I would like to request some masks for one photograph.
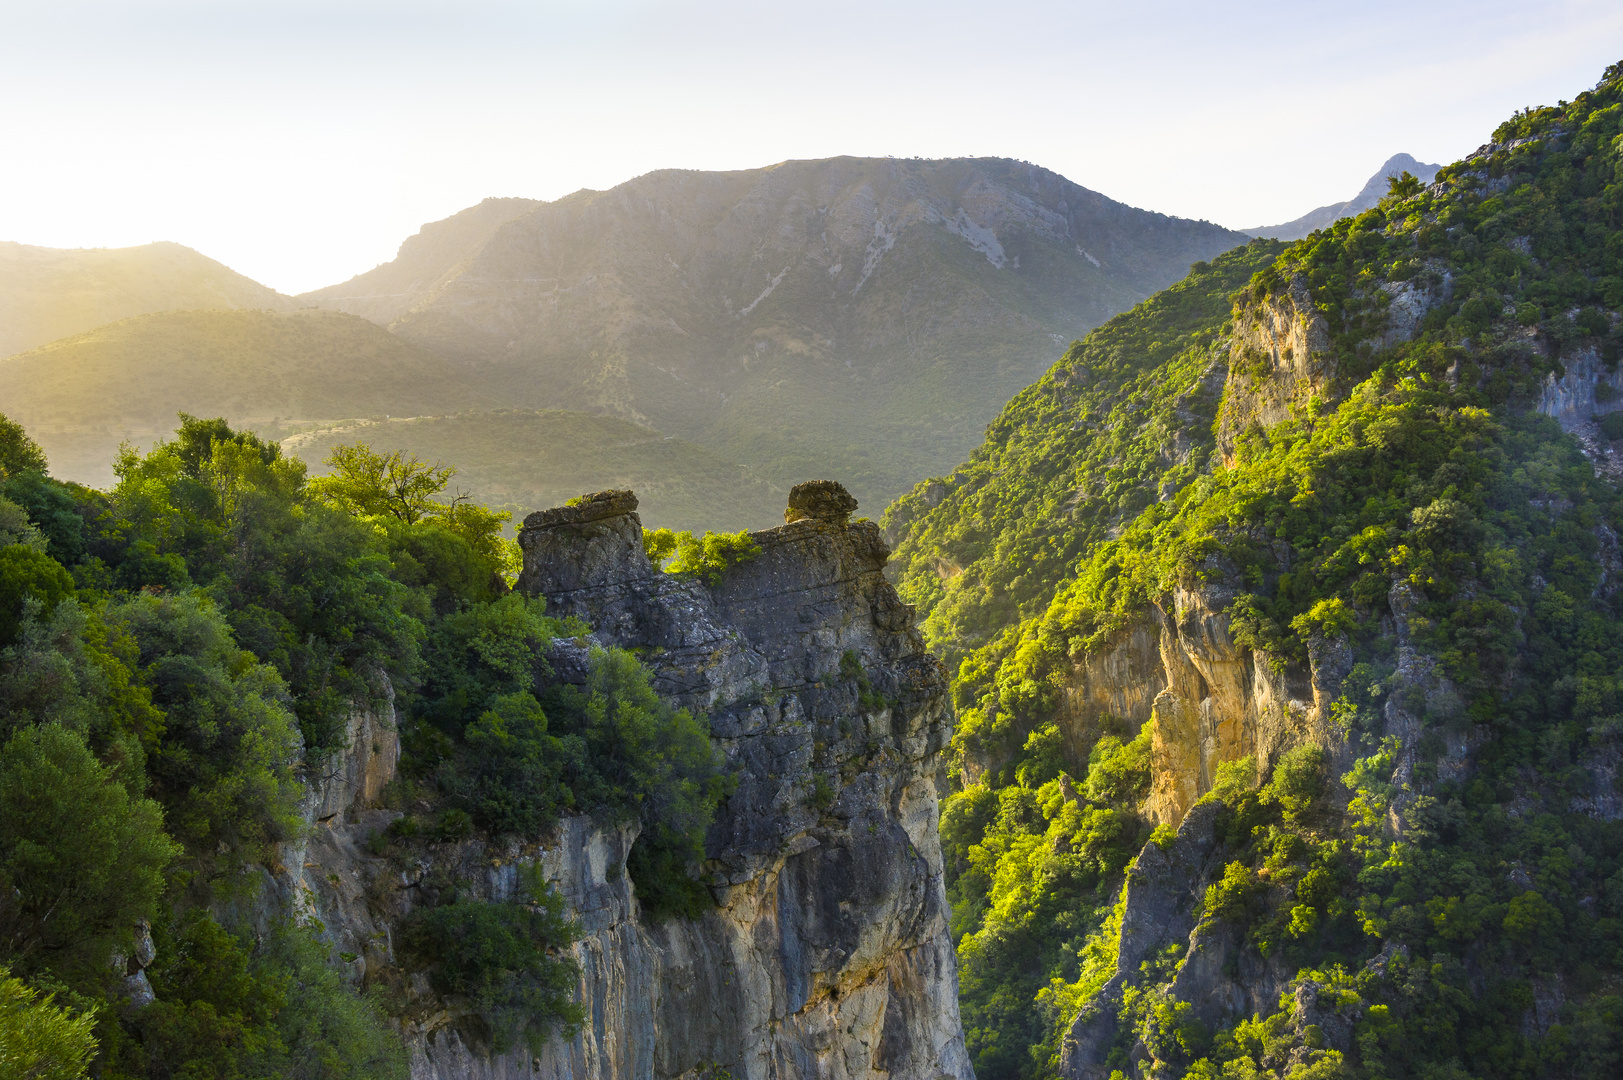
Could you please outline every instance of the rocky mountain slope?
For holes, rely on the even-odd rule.
[[[296,302],[180,244],[163,242],[122,249],[54,249],[0,241],[0,358],[123,319],[156,312],[191,310],[293,310]]]
[[[1254,227],[1241,230],[1251,236],[1282,240],[1299,240],[1320,229],[1328,228],[1341,218],[1354,216],[1375,207],[1386,193],[1389,180],[1406,171],[1424,183],[1430,184],[1442,166],[1420,162],[1405,152],[1390,157],[1352,199],[1319,207],[1297,218],[1279,225]]]
[[[882,502],[966,454],[1000,404],[1038,375],[1055,349],[1244,238],[1219,227],[1128,208],[1033,165],[998,159],[918,160],[836,158],[733,173],[657,171],[602,193],[585,191],[535,207],[515,200],[492,201],[424,229],[393,263],[300,300],[372,317],[405,339],[452,360],[468,362],[514,406],[599,409],[705,446],[781,485],[812,472],[846,476],[863,501]]]
[[[1607,1076],[1623,1052],[1623,796],[1617,788],[1619,651],[1617,411],[1623,402],[1619,192],[1623,64],[1573,102],[1516,114],[1478,151],[1424,183],[1393,184],[1376,206],[1288,247],[1254,245],[1251,281],[1199,322],[1206,272],[1094,333],[991,425],[988,445],[954,474],[922,484],[887,513],[904,597],[921,606],[928,634],[965,653],[952,687],[961,720],[953,761],[961,787],[944,801],[942,835],[960,957],[966,1044],[979,1077],[1242,1076]],[[1042,521],[1027,526],[1006,508],[1031,506]],[[1025,604],[995,597],[999,573]]]

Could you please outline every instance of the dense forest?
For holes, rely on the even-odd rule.
[[[44,455],[21,427],[0,417],[0,1025],[4,1075],[56,1080],[92,1071],[102,1077],[404,1077],[407,1062],[391,1017],[401,1004],[384,977],[360,994],[352,955],[335,953],[319,927],[260,902],[285,844],[301,832],[301,800],[340,752],[355,710],[394,708],[403,742],[400,776],[384,794],[398,815],[372,854],[407,862],[414,848],[474,835],[539,835],[565,811],[642,824],[628,867],[646,912],[655,918],[709,903],[690,871],[727,782],[704,721],[661,700],[631,653],[591,647],[584,679],[556,680],[546,659],[556,640],[584,637],[586,626],[546,615],[542,601],[510,592],[517,546],[501,534],[507,516],[443,495],[454,470],[360,445],[335,448],[331,476],[308,480],[303,463],[225,422],[184,416],[174,436],[143,455],[127,447],[115,464],[117,483],[106,492],[52,479]],[[574,964],[562,951],[577,931],[552,887],[532,872],[518,894],[500,902],[460,896],[456,880],[430,881],[396,942],[403,964],[470,1009],[471,1036],[497,1050],[523,1039],[535,1047],[579,1021]],[[704,542],[670,536],[677,573]]]
[[[1120,1011],[1111,1075],[1218,1077],[1603,1077],[1623,1069],[1623,834],[1615,782],[1623,723],[1623,597],[1617,570],[1623,503],[1610,468],[1623,302],[1623,64],[1574,101],[1517,113],[1479,151],[1424,184],[1400,176],[1379,206],[1289,246],[1258,242],[1195,268],[1189,279],[1096,330],[1003,411],[980,452],[951,476],[923,483],[886,513],[906,598],[920,607],[931,643],[956,663],[958,790],[943,802],[942,833],[959,944],[965,1036],[980,1080],[1051,1077],[1060,1066],[1063,1033],[1115,969],[1125,878],[1143,842],[1173,842],[1140,811],[1152,780],[1153,721],[1137,733],[1105,716],[1080,745],[1063,723],[1072,672],[1155,606],[1173,615],[1183,596],[1219,596],[1233,642],[1268,670],[1317,669],[1332,651],[1351,660],[1330,707],[1336,739],[1219,768],[1202,801],[1220,803],[1224,870],[1196,900],[1203,924],[1244,933],[1244,963],[1314,983],[1354,1026],[1344,1047],[1293,1021],[1290,993],[1274,1009],[1213,1029],[1170,991],[1180,950],[1146,961],[1111,1007]],[[1245,395],[1273,377],[1270,359],[1236,343],[1277,309],[1322,327],[1328,379],[1272,426],[1244,422]],[[1546,388],[1578,382],[1585,412],[1568,431],[1538,407]],[[1396,333],[1398,299],[1412,301],[1413,326]],[[1418,716],[1418,735],[1393,731],[1398,714]]]

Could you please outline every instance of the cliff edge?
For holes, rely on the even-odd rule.
[[[662,573],[645,554],[634,494],[610,491],[528,517],[519,536],[525,564],[517,589],[546,599],[551,613],[585,619],[597,643],[634,650],[653,670],[660,693],[707,716],[737,784],[707,835],[705,872],[716,904],[699,919],[643,917],[625,862],[638,831],[573,815],[548,837],[436,845],[414,876],[449,872],[483,899],[513,896],[519,867],[539,862],[583,931],[574,948],[585,1020],[573,1039],[497,1054],[470,1044],[458,1025],[455,1004],[435,1002],[419,979],[395,970],[416,1004],[402,1019],[415,1080],[718,1078],[800,1080],[973,1078],[958,1017],[956,964],[943,885],[935,776],[952,724],[945,672],[914,629],[912,613],[881,575],[888,552],[873,522],[846,520],[855,503],[836,484],[796,489],[786,526],[751,534],[759,552],[710,578]],[[387,980],[395,961],[389,935],[412,906],[410,879],[365,853],[365,841],[398,814],[366,807],[377,778],[376,736],[351,739],[364,764],[334,779],[348,785],[336,813],[324,793],[312,798],[313,837],[287,853],[277,892],[360,956],[358,980]],[[555,677],[568,680],[590,644],[560,641],[552,661]]]

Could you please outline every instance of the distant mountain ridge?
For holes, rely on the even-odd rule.
[[[355,316],[317,310],[287,311],[204,311],[159,312],[120,321],[0,361],[0,411],[26,427],[48,454],[54,475],[99,486],[112,482],[111,465],[121,441],[145,446],[175,430],[177,411],[218,417],[275,435],[283,422],[442,412],[492,404],[445,362]]]
[[[0,357],[9,356],[122,319],[163,311],[206,309],[224,310],[255,309],[286,311],[300,306],[294,300],[258,283],[185,246],[167,241],[120,249],[56,249],[0,241]]]
[[[514,511],[515,522],[534,509],[556,506],[585,492],[627,488],[638,493],[640,517],[648,526],[695,530],[736,531],[779,521],[787,492],[772,487],[707,450],[615,417],[562,411],[487,410],[447,416],[416,416],[382,421],[366,420],[301,431],[282,440],[282,449],[306,461],[314,475],[326,472],[324,462],[336,444],[363,442],[381,451],[403,450],[457,466],[452,491],[465,492],[484,505]]]
[[[1442,165],[1420,162],[1408,154],[1400,153],[1389,158],[1354,197],[1346,202],[1331,204],[1317,208],[1300,217],[1279,225],[1258,227],[1242,230],[1250,235],[1270,239],[1297,240],[1326,227],[1343,217],[1353,216],[1375,207],[1387,191],[1389,178],[1397,177],[1406,171],[1429,185]]]
[[[1043,371],[1068,342],[1246,238],[1228,229],[1127,207],[1034,165],[1002,159],[921,160],[836,158],[734,172],[658,171],[605,191],[581,191],[556,201],[491,200],[425,228],[403,245],[396,260],[344,283],[300,296],[299,301],[362,315],[431,352],[470,363],[492,391],[513,407],[587,409],[616,415],[711,448],[774,483],[837,474],[874,510],[921,478],[961,460],[1005,401]]]
[[[419,232],[402,243],[397,259],[336,285],[304,294],[298,300],[311,305],[343,311],[385,325],[456,278],[496,230],[513,219],[545,204],[541,201],[518,198],[489,198],[444,220],[423,225]]]

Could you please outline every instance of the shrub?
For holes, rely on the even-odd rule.
[[[754,558],[761,550],[747,530],[732,534],[708,532],[697,538],[689,531],[644,530],[644,548],[656,566],[664,562],[664,572],[701,578],[711,585],[719,585],[725,571],[732,566]]]
[[[428,970],[430,983],[438,993],[466,998],[484,1023],[492,1047],[500,1053],[522,1039],[533,1054],[557,1031],[568,1038],[576,1031],[585,1013],[574,1000],[579,968],[572,958],[554,955],[577,939],[579,927],[566,918],[564,900],[545,880],[538,865],[518,870],[519,895],[509,901],[457,900],[447,905],[414,911],[404,927],[404,944]]]
[[[1234,861],[1226,865],[1222,879],[1207,888],[1203,903],[1203,914],[1209,918],[1241,919],[1247,914],[1250,904],[1260,887],[1255,873],[1241,861]]]
[[[1126,743],[1114,736],[1104,736],[1095,745],[1089,756],[1089,766],[1085,786],[1089,799],[1118,804],[1136,804],[1148,788],[1150,779],[1150,746],[1153,730],[1147,723],[1134,739]]]
[[[0,1074],[27,1080],[77,1080],[84,1075],[97,1046],[94,1011],[77,1013],[53,1003],[53,994],[40,995],[0,965]]]
[[[1265,801],[1277,803],[1283,807],[1288,817],[1301,814],[1324,793],[1326,786],[1326,755],[1322,749],[1313,745],[1304,745],[1291,750],[1283,755],[1275,767],[1272,779],[1263,791]]]
[[[0,947],[25,974],[47,963],[60,973],[99,969],[115,946],[126,940],[136,919],[151,919],[164,887],[164,871],[179,852],[164,832],[162,815],[156,803],[133,796],[91,754],[81,735],[54,725],[18,731],[0,750],[0,898]]]

